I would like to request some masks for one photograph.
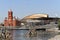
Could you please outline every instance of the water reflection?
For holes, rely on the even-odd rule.
[[[37,31],[37,33],[38,33],[36,37],[29,37],[25,36],[28,31],[29,30],[14,30],[12,31],[11,29],[10,31],[12,35],[13,40],[47,40],[52,38],[56,36],[58,33],[54,32],[50,32],[42,31]]]

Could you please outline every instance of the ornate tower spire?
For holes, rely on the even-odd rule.
[[[9,26],[12,26],[13,18],[13,13],[11,9],[8,11],[8,18]]]
[[[8,19],[13,19],[13,13],[11,9],[8,11]]]

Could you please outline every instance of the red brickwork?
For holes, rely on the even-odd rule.
[[[13,13],[10,9],[10,11],[8,11],[8,17],[5,18],[4,22],[4,26],[20,26],[20,21],[18,21],[14,16],[13,18]]]

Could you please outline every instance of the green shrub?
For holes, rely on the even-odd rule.
[[[60,31],[60,18],[58,21],[58,27]]]

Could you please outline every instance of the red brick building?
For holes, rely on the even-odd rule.
[[[13,17],[13,13],[12,10],[9,10],[8,13],[8,17],[5,17],[4,24],[4,26],[15,26],[13,27],[18,26],[20,26],[20,22],[21,24],[20,20],[19,20],[15,17]]]

